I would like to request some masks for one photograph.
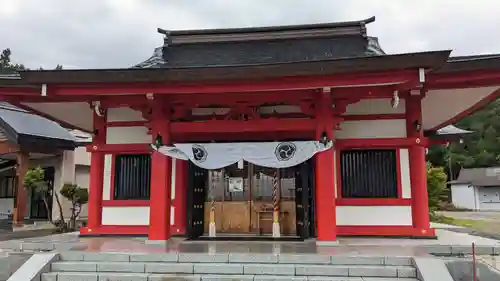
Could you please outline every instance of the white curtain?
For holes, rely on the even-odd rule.
[[[192,161],[196,165],[205,169],[219,169],[233,164],[243,160],[259,166],[275,168],[285,168],[294,166],[304,162],[313,157],[316,153],[324,151],[331,148],[333,144],[332,141],[326,144],[316,141],[299,141],[295,142],[251,142],[229,143],[201,143],[197,144],[189,143],[174,144],[174,146],[162,146],[158,149],[153,146],[153,148],[166,155],[177,159],[188,160]]]

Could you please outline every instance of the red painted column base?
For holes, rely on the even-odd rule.
[[[413,227],[415,230],[417,236],[435,236],[435,231],[430,228],[430,223],[428,202],[427,179],[427,170],[425,156],[425,148],[422,146],[414,146],[409,148],[409,158],[412,204],[412,215]]]
[[[89,191],[88,214],[88,225],[84,232],[92,233],[98,229],[101,225],[102,221],[102,201],[103,187],[104,165],[104,153],[100,152],[92,152],[91,156],[90,177]]]
[[[316,210],[317,242],[335,242],[337,237],[336,214],[335,194],[334,185],[335,178],[334,167],[334,151],[332,149],[316,154]]]
[[[168,240],[170,237],[170,219],[171,197],[171,171],[172,167],[170,158],[158,152],[153,152],[152,157],[150,204],[150,223],[148,237],[149,240]]]

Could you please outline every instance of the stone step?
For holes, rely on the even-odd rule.
[[[249,263],[272,264],[280,263],[283,264],[319,264],[348,265],[389,265],[393,266],[408,265],[413,265],[413,259],[409,257],[360,256],[329,255],[315,254],[265,254],[243,253],[218,253],[214,254],[204,253],[165,253],[159,254],[137,253],[101,253],[77,251],[71,251],[60,253],[60,260],[65,261],[113,262],[165,262],[188,263]]]
[[[408,278],[386,277],[382,279],[378,277],[340,277],[318,276],[309,277],[303,276],[290,276],[268,275],[188,275],[166,274],[131,273],[107,273],[85,272],[51,272],[42,274],[41,281],[213,281],[217,280],[248,281],[329,281],[419,281],[415,278]]]
[[[265,264],[249,263],[245,264],[227,263],[183,263],[161,262],[99,262],[77,261],[59,261],[51,264],[51,271],[56,272],[107,272],[130,273],[150,273],[173,274],[203,274],[226,275],[270,275],[293,276],[345,276],[368,277],[405,277],[412,278],[416,277],[416,267],[405,265],[394,266],[386,265],[336,265],[326,264],[322,265],[314,264]]]

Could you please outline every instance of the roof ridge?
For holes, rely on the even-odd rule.
[[[176,44],[227,42],[255,40],[286,39],[294,38],[315,37],[352,35],[367,36],[365,25],[375,21],[375,17],[371,17],[363,20],[327,23],[304,24],[298,25],[266,26],[260,27],[227,28],[188,30],[169,30],[158,28],[158,32],[165,35],[164,42],[165,46]]]
[[[376,18],[374,16],[361,20],[354,21],[332,22],[327,22],[308,24],[281,25],[269,26],[248,27],[232,28],[223,28],[201,29],[175,30],[170,30],[159,28],[156,30],[160,33],[166,35],[181,35],[204,34],[213,34],[226,33],[247,32],[264,31],[287,30],[307,29],[312,28],[322,28],[341,27],[357,25],[365,25],[374,22]]]

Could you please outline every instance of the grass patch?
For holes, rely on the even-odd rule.
[[[450,217],[440,215],[436,215],[431,218],[432,221],[438,223],[453,225],[458,226],[471,228],[479,230],[483,230],[488,227],[488,223],[489,222],[480,220],[462,219],[458,219]]]

